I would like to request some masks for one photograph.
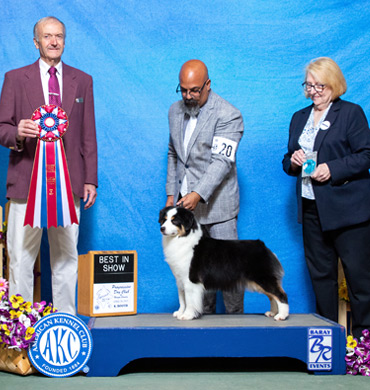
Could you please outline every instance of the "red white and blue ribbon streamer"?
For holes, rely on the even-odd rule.
[[[29,225],[32,227],[46,228],[62,226],[65,227],[74,223],[78,224],[78,220],[75,208],[69,173],[63,143],[61,138],[65,133],[69,124],[67,115],[63,109],[55,105],[50,104],[41,106],[34,112],[31,118],[39,126],[39,138],[36,150],[28,197],[24,226]]]

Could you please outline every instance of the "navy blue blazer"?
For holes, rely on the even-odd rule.
[[[315,140],[314,149],[317,153],[317,164],[326,163],[330,169],[331,177],[327,182],[322,183],[312,180],[314,193],[319,216],[323,231],[336,229],[353,225],[370,220],[370,132],[366,116],[360,106],[337,98],[332,105],[325,120],[331,124],[327,130],[320,129]],[[301,148],[297,142],[309,117],[313,105],[296,112],[293,116],[290,124],[288,150],[282,162],[284,171],[288,174],[297,177],[298,222],[302,223],[301,170],[292,171],[290,158],[294,151]]]

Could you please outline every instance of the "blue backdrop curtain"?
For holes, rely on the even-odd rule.
[[[241,110],[245,121],[245,132],[237,156],[241,194],[241,209],[239,219],[239,237],[244,238],[261,238],[277,254],[285,269],[284,287],[288,293],[292,312],[301,313],[315,311],[314,299],[302,249],[301,228],[296,222],[295,181],[282,171],[281,161],[286,149],[289,122],[293,112],[311,103],[304,98],[301,86],[304,76],[303,68],[311,59],[321,56],[330,56],[340,65],[348,83],[348,91],[343,98],[360,104],[370,115],[369,81],[370,3],[365,0],[352,1],[330,0],[319,2],[310,0],[293,2],[285,0],[214,1],[134,0],[52,1],[48,6],[46,2],[13,0],[2,7],[0,15],[0,84],[6,71],[32,63],[39,57],[32,41],[33,24],[41,17],[53,15],[65,22],[67,29],[66,47],[63,61],[93,75],[99,152],[99,179],[98,198],[95,206],[82,214],[79,250],[83,254],[91,250],[138,250],[138,312],[170,312],[177,308],[177,293],[174,279],[163,257],[158,222],[158,212],[165,202],[166,157],[168,138],[167,110],[178,97],[175,92],[182,63],[191,58],[202,59],[208,66],[213,89]],[[262,312],[268,308],[268,300],[263,296],[247,293],[246,312]],[[8,150],[0,147],[0,204],[4,206]]]

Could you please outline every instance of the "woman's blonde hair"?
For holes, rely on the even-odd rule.
[[[305,71],[305,79],[307,79],[307,74],[309,73],[319,82],[330,88],[332,91],[332,101],[333,101],[345,93],[347,89],[347,84],[342,72],[340,68],[335,61],[328,57],[320,57],[313,60],[306,66]],[[308,99],[309,95],[305,89],[305,95]]]

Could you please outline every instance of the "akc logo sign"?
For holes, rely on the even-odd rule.
[[[34,342],[28,352],[29,358],[36,369],[45,375],[52,377],[66,377],[71,376],[80,371],[89,372],[86,363],[90,357],[92,349],[92,340],[90,332],[86,325],[78,318],[72,315],[65,313],[53,313],[36,322],[35,329],[36,337]]]

